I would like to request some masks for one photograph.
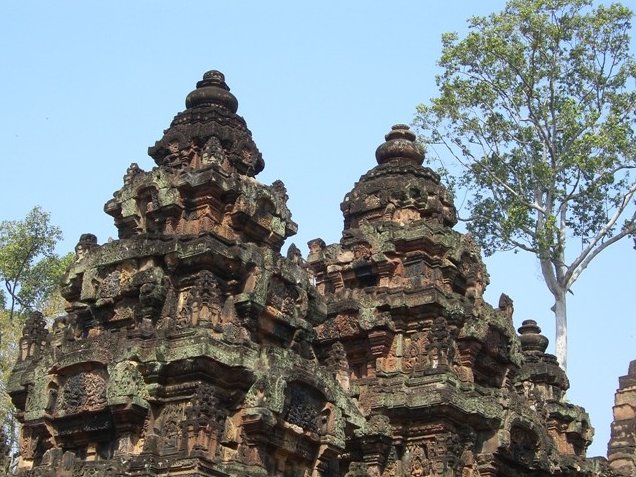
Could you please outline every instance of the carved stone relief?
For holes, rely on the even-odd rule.
[[[59,401],[59,410],[65,414],[71,414],[86,410],[96,410],[104,407],[107,403],[106,394],[106,386],[107,378],[105,370],[93,370],[91,371],[83,371],[69,376],[64,380],[61,397]]]

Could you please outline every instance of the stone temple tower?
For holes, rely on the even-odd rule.
[[[614,419],[611,430],[611,437],[608,447],[608,458],[612,469],[620,476],[631,476],[636,474],[636,359],[629,364],[628,374],[619,378],[619,386],[615,396],[615,405],[613,409]]]
[[[285,239],[296,232],[282,181],[267,186],[254,179],[265,165],[221,72],[209,71],[187,97],[185,108],[149,151],[157,166],[146,172],[133,163],[124,176],[124,185],[104,207],[118,228],[119,239],[101,246],[92,234],[82,235],[62,290],[68,311],[48,328],[42,315],[34,312],[24,328],[19,357],[8,387],[22,425],[18,475],[56,477],[158,476],[405,477],[527,477],[612,475],[606,463],[584,458],[593,432],[584,410],[563,400],[569,382],[553,356],[545,353],[547,341],[534,321],[526,321],[516,334],[512,324],[513,302],[503,294],[497,309],[481,298],[489,278],[472,237],[452,230],[457,220],[453,201],[435,173],[423,165],[424,155],[408,126],[394,126],[376,152],[377,165],[363,175],[343,201],[344,227],[341,242],[329,246],[320,239],[310,241],[307,261],[293,245],[283,257],[280,252]]]

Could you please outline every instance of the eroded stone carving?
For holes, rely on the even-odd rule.
[[[63,413],[68,414],[76,413],[85,410],[96,410],[106,405],[106,385],[107,379],[105,371],[95,370],[94,371],[82,372],[72,375],[66,378],[62,387],[61,399],[59,403],[59,408]]]

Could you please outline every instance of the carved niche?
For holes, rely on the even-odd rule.
[[[20,438],[19,444],[20,456],[23,461],[31,462],[37,465],[41,459],[46,449],[48,443],[46,437],[50,437],[48,435],[42,436],[39,430],[33,429],[29,427],[23,427]]]
[[[404,338],[404,355],[402,361],[402,367],[403,371],[410,373],[415,370],[421,368],[424,362],[424,350],[426,347],[427,342],[425,333],[421,332],[417,332],[411,334]]]
[[[296,289],[283,281],[280,277],[273,276],[270,281],[267,302],[271,305],[285,316],[293,316],[296,310],[297,301],[299,301],[301,297]]]
[[[447,320],[441,316],[436,318],[433,322],[432,328],[429,335],[429,341],[426,346],[426,350],[428,355],[428,366],[433,369],[442,368],[451,365],[455,354],[453,338],[448,328]]]
[[[539,447],[539,443],[537,435],[529,429],[515,424],[510,430],[510,444],[508,450],[510,455],[514,461],[527,465],[531,465],[534,461]]]
[[[182,293],[180,299],[180,308],[178,312],[177,323],[177,328],[186,328],[192,326],[204,326],[211,327],[219,322],[222,309],[222,293],[217,279],[211,271],[207,270],[202,270],[195,275],[194,282],[190,288]]]
[[[421,445],[417,445],[410,448],[407,454],[406,463],[406,475],[418,477],[427,477],[432,475],[433,470],[433,466],[428,454],[427,449]]]
[[[187,447],[190,452],[197,451],[207,453],[211,458],[215,456],[219,440],[225,429],[225,420],[226,414],[223,407],[216,396],[216,389],[211,385],[206,383],[202,383],[197,386],[196,393],[189,404],[185,407],[185,418],[184,425],[187,437]]]
[[[295,381],[287,385],[283,415],[284,419],[291,424],[296,425],[306,431],[317,433],[321,433],[321,415],[326,403],[325,398],[316,390],[303,383]]]
[[[155,432],[160,436],[160,449],[165,453],[177,452],[182,449],[184,442],[183,430],[184,412],[184,407],[183,403],[166,403],[163,407],[155,427]]]

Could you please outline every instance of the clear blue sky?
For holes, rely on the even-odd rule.
[[[306,241],[320,236],[328,243],[338,242],[343,222],[338,204],[360,176],[375,164],[373,152],[393,123],[411,123],[416,105],[436,95],[434,79],[442,32],[465,32],[466,18],[502,9],[504,1],[446,0],[442,2],[357,0],[309,2],[287,1],[202,1],[172,2],[156,0],[93,2],[6,0],[0,6],[0,48],[3,66],[0,78],[0,142],[1,152],[0,219],[18,219],[37,203],[49,211],[66,236],[58,251],[71,250],[82,232],[94,232],[102,243],[117,234],[110,217],[102,212],[103,205],[122,184],[122,176],[132,161],[147,170],[154,165],[146,152],[183,107],[185,97],[207,69],[223,71],[267,164],[258,179],[266,184],[281,178],[288,187],[290,209],[299,225],[299,234],[291,240],[306,252]],[[631,359],[636,359],[633,274],[636,252],[626,240],[599,257],[576,284],[569,302],[570,336],[569,360],[571,388],[567,399],[588,409],[597,435],[588,455],[605,455],[615,388]],[[533,258],[504,253],[485,260],[492,279],[486,297],[495,306],[502,291],[515,299],[515,325],[528,318],[536,319],[548,337],[553,338],[552,303]],[[624,2],[634,9],[634,0]]]

